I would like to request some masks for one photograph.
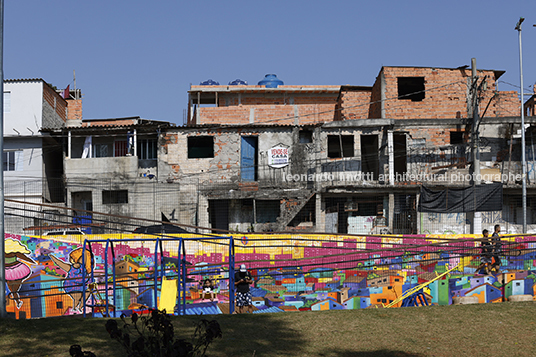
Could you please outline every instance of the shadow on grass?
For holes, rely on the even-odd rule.
[[[72,317],[60,317],[43,319],[21,320],[4,319],[0,321],[0,356],[68,356],[70,346],[76,344],[80,345],[84,351],[93,351],[98,357],[117,356],[124,356],[120,346],[110,338],[104,327],[106,319],[100,319]]]
[[[317,356],[325,356],[348,357],[425,357],[422,354],[410,353],[402,351],[390,350],[384,349],[379,350],[369,351],[358,351],[336,350],[331,350],[323,354],[321,353]]]
[[[206,355],[213,356],[268,356],[285,355],[289,351],[296,351],[306,342],[303,338],[302,331],[294,329],[287,323],[276,316],[278,314],[245,314],[243,315],[219,315],[214,317],[220,324],[223,334],[223,338],[214,342],[209,348]]]
[[[80,345],[83,351],[91,351],[99,357],[105,357],[112,356],[116,357],[127,356],[122,347],[116,340],[112,340],[105,329],[106,318],[97,318],[62,317],[54,318],[27,320],[0,319],[0,355],[12,357],[27,356],[68,356],[70,346],[75,344]],[[215,319],[221,326],[223,337],[214,341],[207,350],[207,356],[261,356],[286,355],[286,351],[297,351],[304,342],[300,331],[294,330],[279,319],[274,318],[273,314],[236,315],[181,316],[172,318],[176,338],[190,339],[194,332],[196,324],[202,319],[210,320]]]

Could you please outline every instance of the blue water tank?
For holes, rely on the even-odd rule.
[[[201,82],[200,85],[219,85],[219,82],[215,81],[211,79],[208,79],[208,80]]]
[[[247,81],[244,81],[240,79],[236,79],[236,80],[229,82],[229,85],[247,85]]]
[[[263,85],[267,88],[276,88],[280,85],[281,85],[285,84],[280,79],[279,80],[275,74],[266,74],[264,79],[258,82],[258,85]]]

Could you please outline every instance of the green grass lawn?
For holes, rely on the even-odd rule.
[[[269,314],[224,315],[208,316],[209,320],[215,318],[221,325],[223,338],[213,343],[208,350],[208,356],[380,356],[536,356],[536,304],[530,303],[510,303],[383,309],[349,310],[317,312],[296,312]],[[69,347],[73,344],[80,344],[84,350],[90,350],[99,357],[124,355],[118,342],[111,340],[104,328],[105,319],[65,317],[29,320],[0,319],[0,356],[68,356]],[[200,317],[173,317],[176,335],[183,337],[191,336],[196,322]]]

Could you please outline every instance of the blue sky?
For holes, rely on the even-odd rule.
[[[287,85],[337,85],[344,84],[372,86],[381,66],[457,67],[470,64],[472,56],[477,58],[477,68],[505,70],[499,90],[517,90],[520,82],[519,67],[518,32],[513,29],[520,16],[527,18],[522,26],[524,87],[531,92],[536,79],[536,21],[536,5],[535,1],[432,1],[291,1],[178,1],[98,0],[84,1],[62,0],[5,0],[4,47],[4,77],[8,79],[41,78],[61,89],[73,83],[73,70],[76,70],[76,84],[83,92],[83,119],[108,118],[133,116],[182,124],[189,86],[208,79],[224,84],[239,78],[254,85],[269,73],[275,73]]]

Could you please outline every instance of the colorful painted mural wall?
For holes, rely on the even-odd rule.
[[[430,283],[419,291],[428,304],[449,305],[455,297],[476,296],[481,303],[500,302],[512,295],[534,295],[534,282],[536,266],[536,236],[502,236],[502,246],[498,256],[501,264],[500,272],[481,276],[477,270],[483,261],[480,237],[424,235],[418,236],[268,235],[253,234],[233,237],[235,265],[246,264],[255,281],[251,288],[255,313],[303,310],[353,309],[380,306],[395,302],[394,306],[401,306],[403,294],[422,284]],[[176,240],[163,240],[157,243],[150,236],[130,235],[86,235],[87,242],[85,251],[79,236],[32,237],[6,234],[6,268],[8,312],[17,318],[33,318],[84,313],[102,317],[104,306],[117,313],[155,307],[176,311],[179,253],[186,264],[186,314],[213,314],[229,312],[229,238],[207,238],[203,241],[191,240],[195,235],[175,236]],[[213,283],[212,295],[202,285],[207,278]],[[439,275],[454,267],[459,268],[437,279]],[[178,243],[183,238],[184,247]]]

